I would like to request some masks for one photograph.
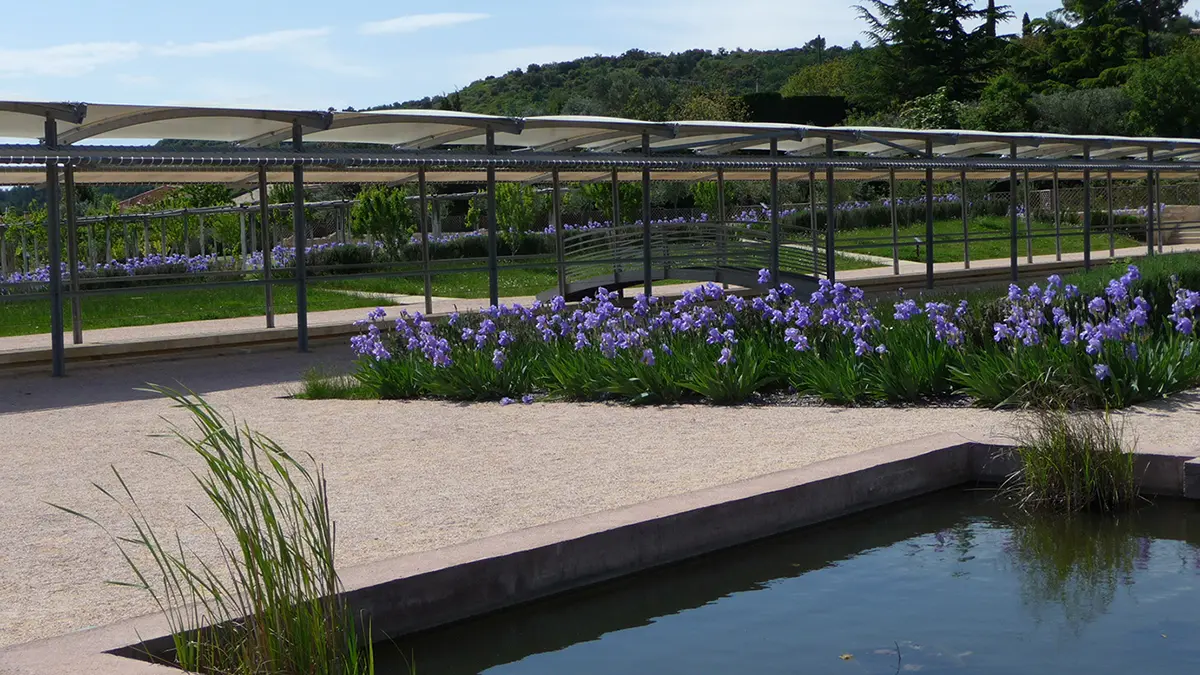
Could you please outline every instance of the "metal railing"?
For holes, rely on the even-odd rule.
[[[700,209],[653,209],[648,251],[642,223],[586,228],[565,228],[560,237],[539,232],[529,235],[541,241],[535,252],[509,255],[487,249],[483,231],[463,236],[479,236],[480,244],[449,252],[439,249],[426,211],[421,233],[400,258],[385,256],[374,242],[354,240],[347,228],[348,201],[309,203],[301,207],[306,214],[328,211],[341,217],[304,219],[311,258],[304,273],[310,285],[379,278],[424,280],[426,309],[432,308],[431,279],[527,269],[555,270],[561,285],[611,282],[630,286],[642,282],[647,257],[656,278],[671,278],[672,271],[720,269],[753,274],[778,262],[778,274],[811,279],[836,277],[838,266],[850,261],[887,267],[892,275],[916,272],[930,260],[969,267],[980,251],[994,251],[991,257],[1005,257],[1014,248],[1026,265],[1038,254],[1054,254],[1057,260],[1084,238],[1111,256],[1125,245],[1152,251],[1182,240],[1200,242],[1200,184],[1162,184],[1152,196],[1145,185],[1097,186],[1089,195],[1094,217],[1084,226],[1081,188],[1052,190],[1048,209],[1042,191],[1022,189],[1033,182],[1020,181],[1015,205],[1007,192],[958,200],[963,226],[939,229],[929,238],[924,215],[931,213],[919,200],[909,202],[907,211],[897,211],[897,199],[873,200],[860,207],[890,214],[885,223],[853,226],[853,205],[828,209],[826,195],[813,192],[809,203],[781,204],[777,252],[769,212],[760,207],[731,206],[725,209],[731,217],[722,220]],[[64,248],[77,246],[76,265],[62,296],[71,307],[79,342],[86,315],[78,306],[98,297],[254,286],[262,290],[264,312],[270,322],[275,310],[269,289],[296,285],[291,216],[273,217],[294,204],[269,205],[265,220],[257,205],[81,218],[64,229]],[[44,232],[11,223],[0,225],[0,313],[20,302],[44,303],[52,297],[39,273],[49,258]],[[989,199],[989,212],[1005,213],[980,226],[972,210],[977,199]],[[347,251],[366,248],[365,257],[315,255],[326,248]],[[130,271],[131,259],[175,255],[163,264],[145,264]],[[239,221],[218,234],[215,218],[232,215]],[[943,215],[955,212],[955,200],[939,195]],[[266,258],[275,262],[269,279],[261,265]],[[831,232],[821,220],[831,217],[835,225]]]

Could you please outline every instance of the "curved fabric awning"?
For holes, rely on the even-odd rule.
[[[861,180],[888,175],[887,161],[935,162],[936,175],[952,178],[964,170],[977,177],[995,177],[1004,167],[985,163],[1012,158],[1042,163],[1029,167],[1035,176],[1049,175],[1042,165],[1065,163],[1060,178],[1077,178],[1085,152],[1093,162],[1108,162],[1117,177],[1144,177],[1135,164],[1151,158],[1162,163],[1163,176],[1191,175],[1200,170],[1200,139],[1184,139],[856,127],[822,127],[805,125],[711,121],[657,122],[609,117],[561,115],[518,118],[449,111],[407,110],[333,112],[298,110],[0,101],[0,136],[22,143],[5,147],[7,160],[22,165],[0,169],[0,185],[38,183],[39,172],[28,165],[46,161],[46,149],[41,144],[48,122],[55,126],[59,150],[80,164],[76,179],[84,183],[243,182],[246,155],[258,148],[279,155],[297,132],[303,141],[338,148],[349,157],[392,153],[392,157],[479,156],[491,135],[496,149],[490,157],[513,161],[499,169],[498,180],[548,181],[548,169],[534,170],[530,158],[561,157],[570,159],[640,157],[646,143],[653,158],[760,157],[772,147],[792,164],[779,163],[782,180],[806,180],[809,170],[797,171],[795,161],[831,156],[859,163],[836,170],[838,179]],[[340,168],[330,165],[307,169],[312,182],[400,182],[414,175],[414,168],[384,161],[369,167]],[[109,146],[129,139],[173,139],[235,144],[149,161],[150,155],[164,155],[163,148]],[[433,182],[482,182],[486,172],[476,162],[455,167],[444,162],[428,174]],[[681,165],[655,171],[655,180],[710,180],[713,173]],[[762,167],[729,167],[724,174],[730,180],[765,179]],[[601,180],[612,171],[563,167],[562,173],[582,180]],[[899,178],[923,178],[924,171],[911,166],[894,167]],[[89,166],[75,155],[77,146],[79,157],[108,154],[103,166]],[[621,178],[638,179],[637,173],[613,161]],[[277,160],[269,174],[283,176]]]

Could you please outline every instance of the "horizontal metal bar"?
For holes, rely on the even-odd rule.
[[[520,153],[494,155],[440,151],[385,154],[358,154],[322,152],[300,154],[278,151],[267,152],[173,153],[149,149],[120,151],[110,148],[80,147],[52,150],[30,146],[0,146],[0,165],[41,165],[57,162],[83,168],[172,168],[181,169],[215,167],[255,168],[261,165],[290,168],[297,164],[305,167],[347,169],[432,169],[437,170],[530,169],[534,170],[559,169],[601,170],[608,169],[692,170],[739,169],[749,171],[767,171],[773,168],[800,171],[830,167],[845,170],[868,169],[951,169],[1002,172],[1013,170],[1051,170],[1080,171],[1086,168],[1096,171],[1200,170],[1200,161],[1097,160],[1085,161],[1078,158],[1049,158],[850,157],[740,155],[736,156],[689,155],[672,157],[631,154],[572,153]]]

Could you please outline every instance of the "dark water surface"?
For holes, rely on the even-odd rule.
[[[1200,504],[1164,500],[1120,517],[1035,518],[1004,509],[989,492],[955,490],[881,509],[401,640],[398,645],[377,645],[378,673],[408,673],[405,658],[414,658],[418,675],[500,674],[751,673],[921,673],[1200,674]]]

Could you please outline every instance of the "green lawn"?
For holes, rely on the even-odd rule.
[[[249,286],[200,289],[142,291],[129,294],[96,296],[84,298],[81,305],[84,330],[261,315],[265,313],[263,288]],[[0,302],[0,337],[50,332],[49,300],[40,299]],[[319,311],[374,306],[382,303],[377,299],[360,297],[313,287],[309,294],[309,311]],[[276,313],[295,312],[295,292],[292,286],[276,285],[274,298]],[[70,308],[68,303],[64,312],[64,325],[68,331],[72,328]]]
[[[498,276],[500,296],[529,296],[557,287],[557,273],[552,269],[521,269],[501,269]],[[322,289],[340,289],[393,294],[424,295],[423,278],[416,277],[388,277],[336,280],[329,281],[321,280],[315,281]],[[433,275],[432,280],[432,294],[439,297],[458,298],[487,298],[489,294],[489,277],[486,271],[443,275]]]
[[[993,239],[988,241],[971,240],[970,245],[971,259],[1008,258],[1010,254],[1010,221],[1003,217],[985,217],[972,220],[968,234],[975,237]],[[891,258],[891,227],[878,227],[840,232],[836,243],[839,249]],[[943,220],[934,223],[935,237],[934,262],[958,262],[963,260],[962,229],[961,220]],[[899,228],[899,254],[901,259],[924,262],[924,246],[919,255],[913,237],[926,238],[924,222]],[[1034,232],[1033,251],[1035,255],[1056,253],[1053,235],[1053,223],[1035,221],[1032,226]],[[1062,237],[1062,252],[1080,252],[1084,249],[1082,236],[1075,227],[1064,224],[1063,231],[1073,233]],[[1096,228],[1092,235],[1092,251],[1107,251],[1109,246],[1108,233],[1102,228]],[[1027,243],[1025,225],[1023,220],[1019,224],[1018,250],[1020,256],[1027,256]],[[1139,246],[1139,242],[1122,235],[1116,235],[1116,248]],[[937,240],[943,237],[958,239],[953,243],[941,243]],[[861,240],[867,240],[871,245],[864,245]]]

